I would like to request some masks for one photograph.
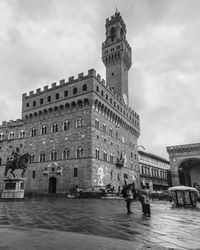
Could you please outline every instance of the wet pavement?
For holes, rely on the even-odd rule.
[[[33,230],[37,229],[44,230],[42,229],[53,230],[56,232],[66,232],[77,233],[85,235],[105,237],[119,240],[123,240],[142,243],[143,248],[136,248],[139,249],[162,249],[165,247],[169,249],[200,249],[200,208],[195,209],[189,208],[173,208],[169,202],[164,202],[156,201],[151,203],[151,217],[144,217],[141,212],[141,206],[139,202],[132,203],[132,208],[133,214],[127,214],[124,200],[110,200],[84,199],[44,198],[41,200],[30,200],[18,202],[0,202],[0,237],[4,229],[16,230],[24,228]],[[0,250],[1,248],[1,240],[0,242]]]

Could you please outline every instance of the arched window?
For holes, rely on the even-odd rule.
[[[4,140],[4,133],[0,133],[0,140]]]
[[[63,159],[69,159],[70,157],[70,150],[69,149],[65,149],[63,152]]]
[[[98,160],[100,157],[100,152],[98,148],[95,150],[95,156]]]
[[[31,131],[31,137],[35,137],[37,135],[37,131],[34,127]]]
[[[46,126],[42,126],[42,135],[47,134],[47,127]]]
[[[107,125],[103,124],[103,132],[106,133],[106,126]]]
[[[110,158],[110,163],[113,163],[113,155],[111,153]]]
[[[70,129],[70,120],[69,122],[68,120],[64,122],[63,125],[63,130],[65,130],[65,131]]]
[[[95,128],[99,129],[99,121],[96,117],[95,122]]]
[[[20,138],[24,138],[25,136],[25,131],[23,129],[21,132],[20,130],[19,137]]]
[[[36,101],[33,101],[33,107],[37,106],[36,105]]]
[[[42,97],[40,100],[40,104],[42,105],[44,100]]]
[[[110,127],[109,132],[110,136],[114,135],[113,134],[113,129],[111,128]]]
[[[59,93],[56,93],[56,97],[55,95],[57,101],[59,98]]]
[[[111,38],[112,43],[113,42],[116,35],[116,31],[114,27],[112,27],[110,32]]]
[[[64,92],[64,96],[67,97],[68,97],[68,90],[65,90]]]
[[[83,156],[83,152],[84,152],[82,148],[78,148],[77,151],[77,158],[82,158]]]
[[[57,160],[57,152],[53,151],[52,153],[51,151],[50,160],[53,161]]]
[[[56,123],[54,123],[52,127],[52,132],[54,133],[58,132],[58,124]]]
[[[83,126],[83,119],[82,118],[78,118],[76,121],[76,128],[84,127]]]
[[[77,177],[78,175],[78,168],[76,166],[74,169],[74,177]]]
[[[87,91],[87,86],[88,85],[84,84],[82,89],[83,91]]]
[[[104,151],[103,156],[103,160],[106,161],[107,161],[107,153],[108,152]]]
[[[40,160],[39,158],[40,162],[45,162],[45,153],[41,153],[40,156]]]
[[[10,140],[14,139],[15,133],[14,132],[10,132],[8,136],[9,141]]]
[[[50,102],[51,102],[51,96],[48,96],[47,101]]]
[[[31,154],[29,160],[30,163],[33,163],[34,161],[34,157],[35,159],[34,154]]]
[[[73,90],[73,94],[77,94],[77,89],[76,86]]]

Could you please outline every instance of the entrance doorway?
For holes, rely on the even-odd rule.
[[[54,177],[50,177],[49,180],[49,193],[56,193],[57,185],[57,179]]]

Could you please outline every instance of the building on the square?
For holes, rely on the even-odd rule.
[[[140,184],[139,175],[137,142],[140,132],[140,126],[139,115],[129,107],[128,94],[128,72],[132,63],[132,55],[131,48],[126,39],[126,26],[119,12],[117,12],[110,19],[106,19],[106,38],[102,45],[102,60],[106,67],[106,81],[93,69],[89,70],[87,75],[80,73],[77,78],[71,77],[67,80],[61,80],[57,83],[53,83],[49,86],[22,95],[22,118],[15,121],[3,122],[0,128],[0,184],[2,190],[3,184],[3,176],[6,160],[12,157],[13,150],[18,147],[21,153],[28,152],[31,156],[30,163],[26,173],[25,192],[42,193],[61,193],[68,192],[77,184],[80,188],[87,189],[93,187],[100,187],[110,184],[114,186],[117,192],[125,183],[134,182],[137,188]]]
[[[172,182],[173,186],[177,186],[182,185],[188,186],[195,187],[200,191],[200,143],[195,143],[193,144],[187,144],[183,145],[169,146],[167,147],[167,151],[169,155],[171,172],[172,178]]]
[[[141,186],[147,186],[153,191],[158,191],[167,190],[170,185],[171,187],[170,172],[170,168],[169,161],[157,155],[143,151],[139,150],[138,152],[139,160],[140,174]]]

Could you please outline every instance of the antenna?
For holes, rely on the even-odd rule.
[[[115,13],[119,13],[118,12],[117,4],[116,3],[115,8],[116,9]]]

